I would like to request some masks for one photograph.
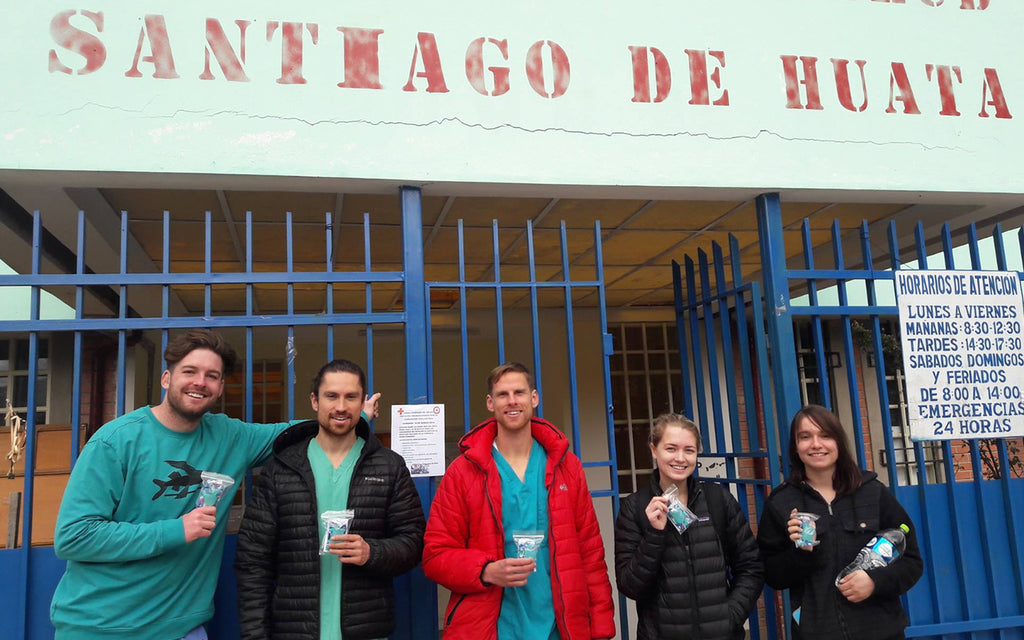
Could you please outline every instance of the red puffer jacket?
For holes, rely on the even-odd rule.
[[[445,615],[444,640],[495,640],[503,588],[483,585],[481,576],[486,563],[504,558],[501,507],[501,481],[491,451],[498,430],[493,417],[473,429],[460,440],[461,455],[449,466],[433,500],[426,529],[423,566],[426,576],[452,591]],[[614,637],[613,602],[601,535],[581,463],[569,450],[569,442],[561,432],[549,422],[533,418],[532,435],[548,454],[544,480],[548,491],[549,527],[553,596],[556,621],[561,640],[585,640]]]

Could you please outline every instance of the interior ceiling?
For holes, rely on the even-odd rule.
[[[670,201],[424,196],[421,201],[427,282],[453,282],[459,279],[460,255],[467,282],[494,281],[496,255],[502,282],[529,281],[530,257],[526,221],[532,222],[533,265],[539,281],[564,281],[563,262],[568,264],[572,280],[596,281],[595,221],[599,221],[607,307],[671,306],[673,302],[671,262],[704,252],[711,257],[715,242],[728,254],[731,235],[736,243],[745,277],[761,270],[754,201]],[[169,255],[171,272],[197,272],[205,269],[205,218],[210,211],[211,267],[214,272],[245,270],[246,218],[252,220],[253,271],[285,271],[288,259],[287,216],[291,218],[292,262],[294,271],[318,271],[327,264],[326,212],[341,211],[340,222],[333,220],[333,270],[362,271],[367,260],[364,248],[367,235],[371,271],[402,270],[401,201],[396,195],[380,195],[197,190],[101,189],[101,195],[113,212],[128,211],[129,232],[156,270],[162,269],[164,248],[164,210],[170,209]],[[803,219],[808,219],[815,245],[826,241],[836,218],[844,231],[892,219],[906,204],[790,203],[783,207],[784,226],[798,237]],[[335,310],[365,311],[367,287],[361,284],[334,285]],[[372,288],[373,311],[397,310],[402,306],[398,283],[375,283]],[[296,310],[323,309],[326,292],[323,284],[294,286]],[[214,305],[228,311],[245,309],[244,286],[215,286]],[[256,286],[256,306],[265,312],[286,307],[285,286]],[[187,311],[203,311],[203,286],[174,287]],[[434,308],[451,306],[458,301],[458,290],[435,287],[431,297]],[[493,289],[467,293],[469,307],[492,308],[495,303]],[[529,307],[528,290],[513,290],[503,294],[504,307]],[[564,306],[564,289],[540,290],[541,306]],[[599,303],[596,288],[574,289],[575,304],[593,306]],[[801,252],[796,236],[786,245],[789,256]]]

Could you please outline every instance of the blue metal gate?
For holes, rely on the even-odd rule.
[[[42,267],[44,232],[39,211],[32,218],[32,273],[0,276],[0,287],[32,287],[29,319],[0,321],[0,339],[26,345],[27,378],[27,435],[22,464],[21,517],[16,548],[0,550],[1,596],[5,603],[5,638],[52,638],[53,629],[49,621],[49,599],[64,569],[50,545],[33,546],[33,520],[57,505],[36,503],[35,487],[49,475],[37,465],[37,445],[43,432],[37,408],[48,403],[36,393],[47,389],[40,376],[53,375],[54,344],[66,345],[73,355],[58,358],[72,366],[68,388],[50,392],[69,395],[70,425],[82,425],[83,353],[101,351],[95,347],[100,338],[113,337],[108,353],[116,353],[116,416],[125,412],[131,363],[127,348],[141,340],[159,344],[150,350],[162,352],[170,332],[202,325],[231,335],[243,361],[244,376],[239,393],[244,395],[244,419],[254,422],[254,355],[260,342],[273,340],[283,365],[281,391],[285,396],[287,420],[296,416],[295,373],[296,331],[318,332],[315,367],[336,356],[336,335],[344,328],[359,327],[366,332],[365,346],[346,343],[337,355],[366,361],[370,391],[375,387],[373,326],[402,327],[407,402],[425,399],[426,333],[419,189],[401,189],[404,270],[371,269],[369,217],[364,216],[362,228],[349,235],[362,238],[365,259],[361,269],[335,270],[341,221],[328,213],[319,224],[319,251],[305,243],[318,236],[305,221],[301,243],[290,211],[277,223],[279,244],[268,252],[275,255],[254,270],[254,255],[268,246],[254,244],[252,213],[246,215],[243,265],[215,265],[215,232],[224,237],[207,210],[200,234],[182,233],[178,223],[172,248],[172,216],[165,210],[162,221],[162,267],[150,274],[128,268],[133,240],[128,213],[122,211],[120,229],[120,269],[110,273],[95,273],[86,267],[86,216],[79,213],[76,264],[71,273],[44,273]],[[417,570],[400,579],[396,638],[423,639],[435,637],[436,606],[430,585]],[[209,626],[213,638],[237,637],[236,610],[231,563],[235,537],[229,535],[217,597],[217,615]],[[74,318],[50,319],[40,316],[40,298],[44,289],[71,288],[74,292]],[[375,311],[371,293],[375,285],[400,289],[405,303],[401,311]],[[187,245],[203,247],[201,270],[172,270],[172,251]],[[365,309],[334,309],[337,287],[366,287]],[[67,479],[86,430],[95,430],[99,423],[83,428],[69,428]],[[296,247],[320,254],[320,267],[295,268]],[[188,296],[200,300],[198,312],[175,313]],[[139,314],[144,302],[160,299],[158,314]],[[296,308],[298,296],[319,298],[315,307]],[[109,304],[105,312],[87,312],[87,306],[98,299]],[[422,496],[429,492],[429,481],[416,481]],[[39,344],[49,344],[49,353],[40,355]],[[153,401],[151,393],[144,394],[143,402]],[[16,519],[9,529],[18,530]]]
[[[159,358],[171,333],[198,325],[223,331],[238,349],[244,370],[232,401],[246,421],[273,421],[307,413],[302,386],[296,396],[296,369],[316,369],[326,359],[343,356],[366,362],[369,391],[380,388],[382,363],[390,363],[386,382],[401,387],[405,397],[387,398],[390,403],[461,402],[461,422],[468,430],[474,411],[482,411],[487,370],[508,358],[526,362],[535,372],[542,399],[546,388],[560,401],[550,402],[548,418],[567,428],[575,451],[594,472],[594,497],[607,499],[607,515],[617,510],[618,488],[612,434],[600,227],[594,229],[593,266],[571,264],[565,225],[538,231],[530,224],[503,253],[496,222],[491,229],[493,257],[488,273],[466,278],[466,251],[461,220],[458,226],[458,278],[426,281],[421,195],[417,188],[401,188],[401,269],[376,267],[370,249],[398,239],[386,226],[381,232],[365,213],[360,225],[342,224],[340,211],[320,220],[255,220],[246,213],[244,241],[207,211],[200,221],[163,212],[159,247],[145,247],[156,269],[148,273],[132,260],[141,256],[129,224],[143,224],[121,212],[119,268],[96,274],[88,267],[86,238],[90,234],[85,213],[78,213],[78,242],[69,266],[44,268],[44,259],[52,256],[40,212],[29,218],[32,261],[29,274],[0,275],[0,291],[30,286],[31,308],[27,319],[0,321],[0,343],[14,345],[24,362],[25,398],[14,402],[28,419],[24,455],[16,470],[22,503],[10,509],[18,532],[15,548],[0,549],[0,598],[5,602],[6,638],[52,638],[48,603],[64,568],[44,538],[83,439],[106,418],[94,393],[85,411],[82,400],[102,386],[103,376],[83,377],[86,361],[115,363],[110,387],[116,389],[116,405],[108,413],[123,414],[130,404],[154,401],[153,372],[163,370]],[[437,588],[418,569],[399,579],[396,640],[425,640],[437,637]],[[237,638],[235,593],[231,563],[235,536],[227,537],[211,638]],[[64,290],[66,299],[74,298],[73,318],[58,319],[45,316],[39,304],[45,290]],[[268,420],[262,400],[275,383],[284,398],[285,414]],[[48,454],[40,467],[39,444],[52,447],[52,432],[60,431],[61,462],[51,469]],[[594,406],[606,432],[606,439],[581,435],[581,424],[594,423]],[[69,425],[44,425],[50,404],[66,409]],[[259,362],[269,342],[280,364],[279,378]],[[129,350],[145,344],[150,360],[135,369]],[[435,481],[421,478],[415,484],[428,508]],[[462,359],[461,384],[452,383],[448,363]],[[195,252],[195,266],[183,268],[171,255]],[[537,260],[533,251],[537,234],[545,238],[546,258]],[[222,244],[233,241],[238,255],[225,257]],[[492,303],[470,304],[470,298],[490,294]],[[515,329],[506,338],[506,318],[513,317]],[[561,417],[550,415],[551,405],[568,412]],[[557,266],[548,257],[559,243]],[[393,362],[401,351],[404,373]],[[448,340],[457,324],[458,343]],[[149,387],[131,395],[133,384]]]
[[[811,401],[829,406],[853,429],[859,465],[880,472],[916,524],[926,569],[921,580],[903,599],[911,622],[907,637],[1024,639],[1024,541],[1018,531],[1024,499],[1020,439],[923,444],[909,441],[900,358],[893,355],[898,348],[898,317],[893,294],[893,271],[900,269],[1020,269],[1020,259],[1010,259],[998,224],[987,242],[981,242],[972,225],[960,250],[956,249],[948,223],[932,243],[918,222],[910,238],[899,236],[895,222],[881,230],[887,255],[880,259],[872,255],[871,229],[866,222],[853,229],[842,229],[838,220],[831,225],[828,246],[832,265],[821,267],[822,248],[813,246],[810,222],[801,225],[799,252],[786,247],[779,196],[770,193],[757,198],[764,299],[755,283],[743,284],[735,244],[731,245],[732,287],[723,286],[725,259],[717,246],[712,261],[717,289],[710,289],[707,256],[700,255],[697,269],[687,260],[686,300],[677,284],[677,303],[680,344],[689,344],[695,384],[684,376],[683,386],[697,390],[696,416],[714,435],[715,448],[706,455],[730,460],[767,454],[767,478],[756,465],[745,473],[726,465],[726,481],[759,488],[779,482],[787,469],[788,420],[802,404]],[[739,411],[732,400],[746,396],[750,376],[772,389],[761,388],[761,414]],[[753,419],[769,436],[763,441],[736,439],[736,418],[743,424]],[[789,618],[786,601],[769,599],[769,617],[785,627]],[[734,374],[728,363],[739,356],[742,372]],[[762,330],[768,335],[767,353],[757,342]],[[1017,254],[1024,252],[1024,231],[1017,234]],[[728,383],[742,383],[721,393],[719,376]],[[749,328],[750,334],[733,347],[730,342]],[[771,376],[766,375],[765,354],[770,354]],[[710,412],[702,404],[701,393],[708,393]],[[728,411],[714,411],[716,398]],[[929,256],[928,246],[939,246],[937,255]],[[792,268],[795,255],[802,268]]]

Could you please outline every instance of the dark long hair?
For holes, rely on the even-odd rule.
[[[789,449],[790,465],[790,483],[799,484],[806,480],[806,469],[797,452],[797,431],[801,422],[806,418],[820,428],[823,433],[829,436],[835,441],[837,449],[837,464],[833,476],[833,487],[838,496],[852,494],[861,484],[861,472],[854,459],[846,438],[845,431],[837,416],[822,406],[811,404],[805,406],[794,415],[790,427]]]
[[[356,375],[358,378],[361,390],[365,395],[367,386],[366,381],[366,376],[362,368],[353,361],[345,359],[335,359],[323,365],[316,375],[312,382],[311,391],[313,396],[318,396],[320,387],[324,377],[328,373],[348,373]]]

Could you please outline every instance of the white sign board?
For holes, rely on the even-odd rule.
[[[0,61],[6,89],[0,111],[0,172],[34,170],[301,177],[418,182],[548,185],[634,185],[638,187],[766,188],[1024,193],[1024,180],[1015,160],[1024,142],[1024,37],[1024,3],[1019,0],[718,0],[714,2],[520,1],[486,7],[471,0],[366,2],[227,0],[213,3],[36,0],[7,12],[0,24]]]
[[[444,441],[444,404],[422,404],[418,405],[392,405],[391,436],[392,449],[402,455],[413,477],[442,476],[445,470]]]
[[[911,438],[916,441],[1024,436],[1024,351],[1022,347],[1024,320],[1019,276],[1013,272],[923,271],[897,271],[895,275],[908,403]]]

